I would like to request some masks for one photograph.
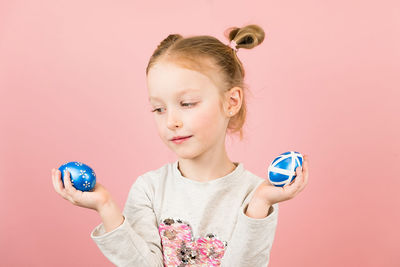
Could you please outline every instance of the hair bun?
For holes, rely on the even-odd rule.
[[[265,32],[260,26],[253,24],[240,28],[236,27],[231,27],[227,29],[224,31],[224,35],[229,41],[230,42],[234,39],[237,44],[237,48],[243,48],[250,49],[262,43],[265,37]]]

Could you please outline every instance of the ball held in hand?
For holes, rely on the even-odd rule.
[[[64,171],[68,171],[70,173],[70,177],[72,185],[78,190],[83,191],[89,191],[93,189],[95,185],[96,181],[96,177],[95,173],[92,168],[85,164],[80,162],[68,162],[59,167],[59,169],[61,172],[61,178],[64,185],[64,179],[65,175]]]
[[[268,168],[268,178],[271,184],[276,185],[274,186],[282,187],[291,182],[296,176],[296,169],[298,166],[302,170],[303,157],[301,153],[294,151],[290,151],[281,154],[276,158],[271,163]]]

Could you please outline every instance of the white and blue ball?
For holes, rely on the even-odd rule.
[[[96,181],[96,175],[92,168],[85,164],[80,162],[68,162],[59,167],[59,169],[61,172],[61,178],[64,185],[64,176],[67,175],[63,172],[67,170],[70,174],[70,177],[72,185],[78,190],[83,191],[89,191],[93,189],[95,185]]]
[[[297,176],[295,171],[298,166],[302,170],[303,155],[298,152],[294,151],[290,151],[281,154],[276,158],[272,162],[268,168],[268,178],[271,184],[276,185],[274,186],[282,187],[289,183]]]

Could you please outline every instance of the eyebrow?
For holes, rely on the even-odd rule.
[[[189,88],[185,89],[177,93],[176,95],[181,95],[190,91],[201,91],[198,89]],[[148,99],[149,101],[154,99],[155,100],[160,100],[159,98],[154,96],[150,96]]]

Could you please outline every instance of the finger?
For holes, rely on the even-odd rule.
[[[302,191],[307,184],[308,183],[309,171],[309,160],[308,155],[306,155],[304,156],[303,167],[303,182],[301,186],[300,191]]]
[[[77,203],[76,201],[79,197],[79,193],[82,193],[82,191],[78,190],[74,187],[73,182],[71,179],[70,172],[67,170],[65,170],[64,175],[65,190],[66,194],[66,199],[70,201],[72,203],[76,205]]]
[[[64,181],[65,189],[68,194],[73,195],[76,191],[77,190],[73,187],[70,177],[70,173],[69,171],[65,169],[64,172]]]
[[[53,184],[56,191],[59,194],[65,199],[67,199],[67,194],[65,191],[65,189],[61,179],[61,172],[57,169],[53,169]]]
[[[52,179],[54,188],[57,193],[61,194],[63,187],[62,183],[61,182],[61,178],[60,180],[57,172],[59,170],[57,170],[53,168],[52,171]]]
[[[56,184],[55,174],[55,170],[54,167],[51,171],[52,177],[52,183],[54,188],[57,193],[58,193],[57,182]]]
[[[286,190],[288,194],[292,196],[294,196],[299,189],[302,182],[302,177],[300,167],[297,167],[295,171],[296,171],[296,177],[294,177],[292,181],[288,184],[284,186],[285,192]]]
[[[296,189],[297,191],[300,188],[304,180],[303,177],[304,177],[302,172],[302,170],[303,172],[302,167],[300,167],[300,166],[296,168],[296,174],[295,183],[294,181],[293,185]]]

